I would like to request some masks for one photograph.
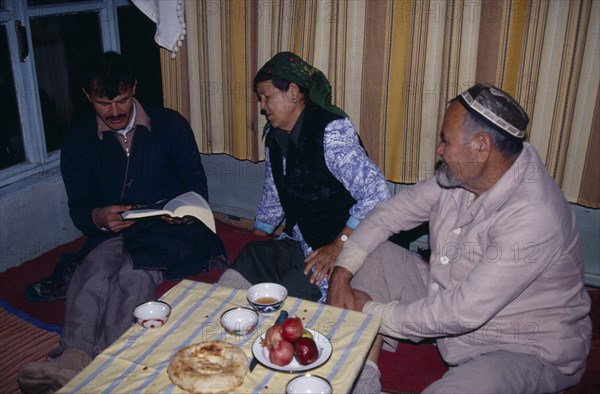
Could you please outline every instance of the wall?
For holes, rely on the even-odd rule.
[[[31,177],[16,184],[0,189],[0,271],[19,264],[59,245],[67,242],[80,235],[69,219],[63,183],[59,174],[50,172],[36,177]],[[264,163],[255,164],[251,162],[238,160],[226,155],[203,155],[203,162],[208,177],[209,197],[213,210],[238,217],[252,219],[262,188],[264,169]],[[589,209],[573,204],[581,234],[586,272],[586,283],[600,287],[600,210]]]
[[[229,213],[238,216],[252,219],[262,186],[264,167],[264,163],[254,164],[247,161],[240,161],[227,155],[212,155],[204,157],[204,164],[208,175],[211,204],[215,210]],[[581,242],[583,249],[586,275],[586,283],[600,287],[600,209],[590,209],[571,203],[576,215],[581,234]],[[400,189],[403,185],[397,185],[396,189]]]
[[[57,169],[30,177],[0,189],[0,272],[17,265],[22,262],[34,258],[47,251],[72,240],[81,235],[71,222],[68,211],[66,194],[61,176]]]

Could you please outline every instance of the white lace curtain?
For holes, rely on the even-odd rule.
[[[186,36],[184,9],[184,0],[132,0],[133,4],[137,7],[157,25],[155,40],[157,44],[171,52],[171,56],[174,60]]]

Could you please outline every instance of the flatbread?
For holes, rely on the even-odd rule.
[[[230,392],[242,384],[248,369],[248,359],[243,351],[234,345],[219,341],[208,341],[188,346],[181,349],[171,358],[167,371],[172,382],[182,389],[192,393],[213,394]]]

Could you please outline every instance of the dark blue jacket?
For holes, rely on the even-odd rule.
[[[95,116],[88,117],[72,130],[66,138],[61,151],[61,171],[68,197],[70,214],[75,226],[89,237],[81,252],[63,257],[53,276],[32,286],[38,295],[45,299],[62,298],[71,275],[79,261],[90,251],[102,242],[116,234],[103,231],[96,226],[92,218],[92,209],[112,205],[124,205],[147,204],[161,200],[169,200],[185,192],[194,191],[208,199],[207,181],[193,133],[186,120],[178,113],[169,109],[154,107],[143,107],[151,121],[151,129],[137,125],[129,158],[113,132],[104,132],[102,140],[98,136]],[[220,238],[201,223],[186,225],[170,225],[158,218],[138,222],[118,235],[123,238],[125,250],[130,254],[134,268],[143,268],[163,270],[166,279],[178,279],[206,271],[210,257],[226,254]],[[31,298],[36,296],[29,291]]]

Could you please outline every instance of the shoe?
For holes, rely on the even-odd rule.
[[[18,378],[19,386],[24,393],[29,394],[53,393],[61,388],[90,363],[92,359],[88,353],[78,349],[66,349],[59,357],[40,363],[31,363],[26,365],[19,371]]]

